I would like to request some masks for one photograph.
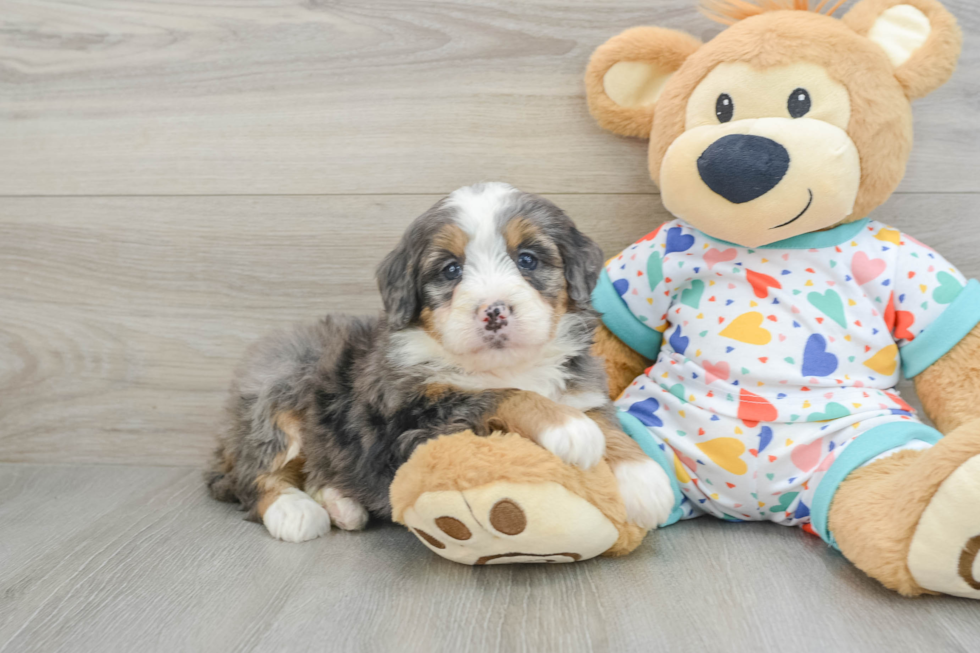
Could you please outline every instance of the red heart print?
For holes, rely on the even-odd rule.
[[[737,416],[748,428],[754,428],[760,422],[766,422],[775,421],[778,415],[777,409],[767,400],[762,397],[743,389],[740,390],[740,398]]]
[[[746,275],[747,279],[752,286],[756,297],[759,298],[768,298],[768,288],[772,288],[781,289],[782,287],[779,281],[772,277],[746,268]]]

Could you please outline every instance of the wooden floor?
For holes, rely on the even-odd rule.
[[[719,31],[686,0],[361,0],[310,2],[219,0],[159,4],[135,0],[0,0],[0,651],[342,650],[597,650],[977,651],[980,646],[980,605],[956,599],[903,600],[875,586],[817,541],[792,529],[699,521],[665,529],[629,558],[541,568],[467,569],[434,558],[410,535],[391,525],[302,545],[278,544],[227,506],[206,500],[198,471],[211,447],[230,373],[246,345],[267,330],[329,311],[372,312],[379,308],[372,270],[410,220],[454,187],[496,178],[554,199],[611,254],[668,217],[646,172],[646,144],[602,132],[587,114],[581,79],[590,51],[624,27],[657,23],[709,38]],[[900,191],[874,214],[939,249],[969,276],[980,277],[980,9],[974,0],[947,0],[966,33],[964,56],[951,82],[915,107],[916,146]]]
[[[630,557],[573,564],[470,568],[436,558],[404,529],[388,524],[360,533],[334,532],[321,540],[295,545],[277,542],[230,507],[206,498],[198,469],[181,467],[59,466],[0,465],[0,521],[3,525],[3,563],[0,568],[0,651],[65,652],[202,651],[458,651],[529,652],[630,651],[675,653],[685,651],[901,652],[906,651],[975,653],[980,637],[977,603],[955,598],[903,599],[877,586],[811,535],[770,524],[728,524],[707,518],[667,528],[651,537]]]

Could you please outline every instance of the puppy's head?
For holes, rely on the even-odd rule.
[[[412,223],[397,248],[386,257],[377,273],[390,328],[397,330],[416,329],[425,333],[456,360],[465,360],[469,367],[486,370],[519,363],[529,351],[540,348],[555,337],[562,318],[588,311],[588,301],[603,262],[600,248],[575,228],[571,220],[551,202],[498,182],[461,188],[442,200]]]

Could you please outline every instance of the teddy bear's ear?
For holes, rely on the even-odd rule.
[[[844,23],[881,47],[894,67],[895,75],[910,99],[923,97],[947,81],[955,68],[961,49],[962,35],[954,17],[937,0],[860,0],[843,18]]]
[[[650,134],[656,102],[666,82],[700,46],[701,42],[693,36],[675,30],[653,27],[637,27],[625,31],[596,49],[591,58],[586,73],[586,89],[590,112],[602,127],[617,134],[647,138]]]

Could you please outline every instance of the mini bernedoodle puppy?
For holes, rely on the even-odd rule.
[[[389,487],[396,472],[422,441],[471,428],[479,436],[501,429],[528,437],[569,463],[590,469],[604,456],[616,473],[630,520],[649,529],[666,519],[675,501],[666,473],[617,427],[602,362],[589,353],[598,317],[588,303],[602,264],[601,250],[553,203],[499,182],[460,188],[413,221],[396,249],[385,258],[376,274],[386,311],[380,319],[336,315],[260,341],[248,354],[232,385],[228,423],[207,481],[214,499],[240,502],[251,520],[262,521],[275,538],[296,543],[328,533],[332,522],[346,531],[364,528],[370,514],[390,519]]]

